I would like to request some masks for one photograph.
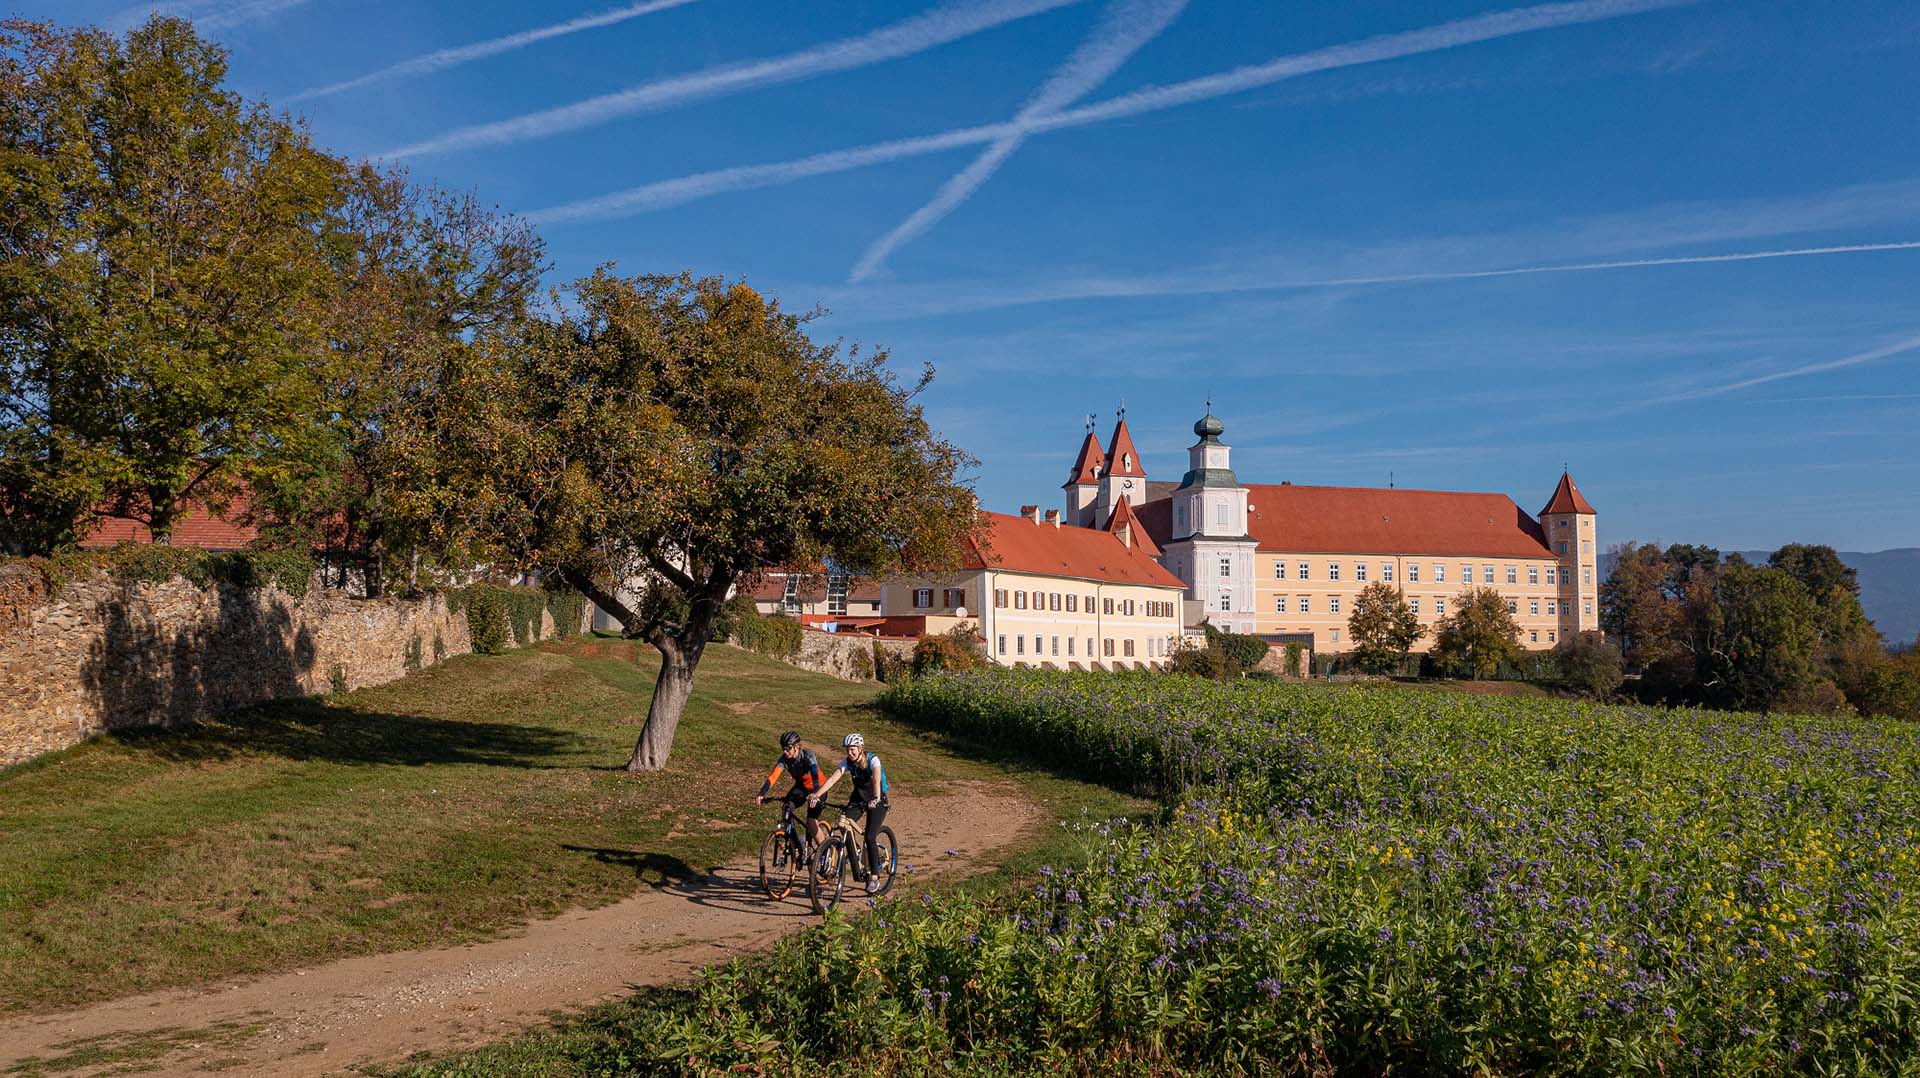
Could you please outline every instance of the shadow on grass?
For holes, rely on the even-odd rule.
[[[536,769],[574,766],[553,762],[554,757],[581,750],[586,739],[566,731],[509,723],[446,719],[332,706],[315,699],[297,699],[210,719],[177,729],[136,728],[117,731],[109,736],[125,746],[160,759],[182,763],[207,763],[247,756],[271,755],[293,760],[357,764],[437,765],[466,764]]]
[[[667,854],[642,852],[617,848],[584,846],[562,843],[559,848],[569,851],[586,854],[602,864],[631,869],[639,880],[656,888],[697,879],[699,874],[681,858]]]

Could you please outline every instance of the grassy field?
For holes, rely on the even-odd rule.
[[[657,659],[633,642],[583,638],[492,657],[465,656],[388,686],[261,707],[187,729],[110,735],[0,774],[0,1012],[40,1010],[347,956],[464,941],[573,906],[603,904],[754,848],[772,813],[751,803],[782,729],[797,728],[819,747],[856,728],[883,746],[894,783],[933,793],[943,781],[1012,776],[1059,816],[1122,811],[1130,803],[1104,790],[986,761],[880,717],[871,709],[874,687],[839,682],[724,646],[708,651],[667,771],[639,777],[620,771],[644,716]]]

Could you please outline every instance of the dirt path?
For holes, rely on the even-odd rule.
[[[442,950],[397,952],[192,990],[173,990],[120,999],[72,1011],[0,1020],[0,1073],[93,1074],[135,1069],[145,1073],[274,1074],[276,1078],[337,1073],[361,1062],[392,1062],[418,1051],[474,1046],[521,1031],[553,1013],[609,1000],[635,987],[681,980],[703,966],[758,947],[814,922],[803,893],[774,903],[757,886],[757,856],[596,910],[575,911],[530,925],[513,937]],[[1010,784],[954,783],[942,795],[898,801],[887,820],[901,838],[901,860],[915,870],[895,887],[910,895],[930,878],[978,871],[984,855],[1010,844],[1043,821],[1040,809]]]

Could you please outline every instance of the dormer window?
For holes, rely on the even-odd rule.
[[[1132,462],[1130,454],[1123,454],[1122,462],[1124,471],[1132,471]]]

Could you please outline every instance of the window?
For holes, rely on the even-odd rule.
[[[1540,613],[1540,604],[1538,599],[1530,600],[1529,607],[1529,614],[1537,617]]]
[[[1341,613],[1341,599],[1337,596],[1329,598],[1329,613],[1336,614]]]
[[[1550,599],[1546,601],[1546,614],[1550,616],[1556,616],[1558,611],[1556,600]]]
[[[1530,642],[1538,643],[1539,635],[1538,631],[1530,631]]]
[[[1094,613],[1096,608],[1095,597],[1092,595],[1086,595],[1084,603],[1084,611],[1090,614]]]
[[[1495,581],[1495,573],[1493,565],[1483,565],[1482,570],[1482,580],[1484,584],[1493,584]]]
[[[1550,565],[1545,571],[1545,583],[1553,586],[1556,582],[1556,569]]]
[[[1306,613],[1310,612],[1310,600],[1308,596],[1299,596],[1297,600],[1297,612],[1302,613]]]
[[[1015,635],[1016,655],[1025,655],[1025,637],[1022,635]]]
[[[1123,655],[1127,657],[1132,657],[1135,653],[1135,641],[1129,638],[1123,642]]]
[[[1592,542],[1589,540],[1583,540],[1581,546],[1581,551],[1583,555],[1592,553]]]
[[[1051,643],[1050,654],[1056,657],[1060,655],[1060,636],[1052,636],[1050,643]]]
[[[1593,584],[1593,569],[1590,567],[1584,567],[1582,573],[1583,583],[1589,585]]]
[[[1406,567],[1406,577],[1409,582],[1418,582],[1420,578],[1418,565],[1410,563]]]
[[[840,574],[830,574],[828,578],[827,591],[827,613],[831,616],[845,616],[848,612],[848,577]]]
[[[1302,561],[1297,563],[1297,579],[1304,580],[1310,579],[1309,572],[1309,562]]]
[[[1232,575],[1231,558],[1222,556],[1219,560],[1219,575],[1224,578]]]
[[[1446,570],[1443,564],[1436,563],[1433,568],[1433,580],[1437,583],[1444,583],[1446,579]]]
[[[1103,598],[1103,613],[1110,616],[1114,614],[1115,610],[1114,603],[1114,599],[1110,597]]]
[[[1034,651],[1034,655],[1037,657],[1044,655],[1044,640],[1043,636],[1039,634],[1035,634],[1033,639]]]
[[[1591,600],[1587,600],[1584,604],[1584,614],[1591,616],[1593,613],[1593,604]]]
[[[1275,598],[1275,613],[1285,614],[1287,610],[1287,597],[1283,595],[1277,595]]]
[[[1355,564],[1354,578],[1356,581],[1363,582],[1367,580],[1367,568],[1366,563],[1360,562]]]
[[[1507,602],[1507,609],[1510,614],[1517,614],[1517,601],[1510,598]]]
[[[1444,616],[1446,612],[1446,600],[1443,598],[1437,598],[1434,604],[1434,612],[1435,616]]]
[[[1528,566],[1528,583],[1531,585],[1536,585],[1540,583],[1539,576],[1539,566]]]
[[[1069,658],[1075,656],[1075,638],[1069,636],[1066,641],[1066,653]]]
[[[1073,593],[1067,593],[1065,600],[1065,608],[1067,612],[1076,612],[1077,600],[1077,595]]]
[[[1061,610],[1062,606],[1062,598],[1060,593],[1049,593],[1048,597],[1049,603],[1049,610],[1057,612]]]
[[[1285,567],[1286,568],[1284,561],[1276,560],[1273,567],[1275,579],[1286,579]]]
[[[1124,616],[1133,617],[1136,612],[1136,600],[1129,599],[1124,601],[1123,612]]]
[[[1184,502],[1177,502],[1175,505],[1175,517],[1176,535],[1185,528],[1186,522],[1186,506]]]
[[[1517,567],[1510,565],[1506,567],[1506,581],[1509,585],[1517,583]]]
[[[1472,565],[1461,565],[1461,583],[1470,585],[1474,580]]]
[[[1032,592],[1032,609],[1037,610],[1045,610],[1045,594],[1037,589]]]
[[[946,589],[944,606],[955,609],[966,606],[966,594],[965,589]]]
[[[933,590],[929,588],[914,589],[913,605],[917,609],[931,608],[932,602]]]
[[[1005,634],[999,634],[997,638],[997,653],[1004,656],[1007,652],[1007,638]]]
[[[788,575],[784,581],[783,605],[789,609],[795,609],[799,608],[798,591],[798,577],[794,575]]]
[[[1556,632],[1550,629],[1547,634],[1548,642],[1551,643],[1555,642],[1556,638]]]
[[[1023,590],[1017,590],[1013,592],[1014,609],[1018,610],[1022,610],[1026,609],[1027,603],[1027,593]]]
[[[996,608],[1005,609],[1008,604],[1007,589],[994,589],[994,604]]]
[[[1340,564],[1337,562],[1328,562],[1328,580],[1336,581],[1340,579]]]
[[[1224,500],[1216,504],[1215,522],[1218,527],[1225,528],[1229,526],[1229,517],[1230,511],[1228,505]]]
[[[1104,656],[1109,657],[1113,656],[1114,652],[1114,641],[1111,639],[1105,639],[1103,642],[1103,652]]]
[[[1231,593],[1221,593],[1219,599],[1219,610],[1223,612],[1229,612],[1232,610]]]
[[[1392,582],[1394,579],[1394,566],[1390,563],[1383,563],[1382,570],[1381,579],[1386,582]]]
[[[1332,629],[1330,636],[1331,641],[1337,643],[1340,639],[1340,629]]]
[[[1557,553],[1564,556],[1568,553],[1568,542],[1562,541],[1556,544]]]
[[[1417,598],[1411,598],[1408,602],[1410,612],[1416,615],[1420,614],[1420,600]]]

